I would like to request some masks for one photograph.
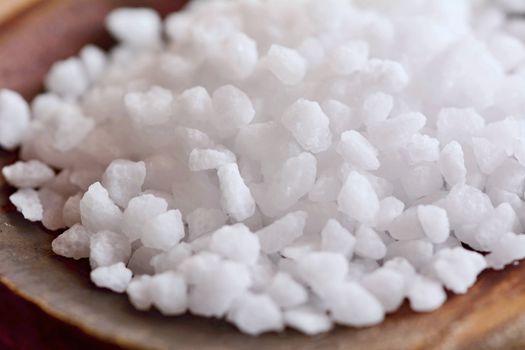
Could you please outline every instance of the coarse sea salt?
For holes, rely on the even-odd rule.
[[[107,17],[107,28],[120,43],[108,53],[90,44],[76,56],[53,64],[45,80],[47,90],[28,105],[16,91],[0,90],[0,145],[8,151],[21,146],[20,160],[1,169],[6,182],[19,189],[9,199],[27,220],[40,221],[51,230],[66,229],[51,243],[54,253],[74,259],[88,258],[93,269],[90,277],[97,286],[128,295],[130,301],[139,311],[154,308],[169,316],[190,312],[199,316],[223,318],[252,336],[289,327],[311,335],[329,331],[336,324],[359,327],[376,325],[407,301],[414,312],[434,311],[446,301],[447,291],[465,294],[485,268],[500,269],[525,257],[525,102],[525,36],[516,19],[506,21],[506,11],[525,11],[520,1],[439,1],[366,0],[318,2],[220,1],[195,1],[162,21],[158,14],[147,8],[118,8]]]

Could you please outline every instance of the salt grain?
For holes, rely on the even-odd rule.
[[[317,102],[300,99],[290,106],[285,112],[282,118],[282,123],[292,134],[297,141],[305,150],[317,153],[324,151],[331,145],[332,139],[331,133],[329,127],[329,120],[322,110],[320,106]]]
[[[500,3],[450,4],[435,2],[415,4],[308,0],[305,4],[250,1],[246,2],[196,2],[162,22],[158,13],[144,7],[113,10],[105,24],[119,44],[108,54],[89,44],[74,57],[55,63],[44,80],[48,91],[36,97],[30,106],[15,92],[0,89],[0,145],[9,151],[21,145],[20,161],[1,170],[6,182],[20,189],[9,198],[23,216],[52,230],[69,228],[52,241],[52,250],[63,257],[90,259],[94,284],[127,294],[132,305],[139,310],[154,308],[166,315],[193,314],[227,319],[245,333],[279,332],[287,326],[312,335],[328,331],[336,324],[360,327],[379,324],[387,313],[395,312],[407,298],[411,309],[424,313],[441,307],[449,292],[465,294],[485,268],[500,269],[524,258],[525,126],[523,101],[525,52],[519,18],[509,20]],[[519,4],[505,0],[506,8],[521,9]]]
[[[41,186],[52,179],[55,175],[53,170],[45,164],[37,160],[32,160],[27,162],[17,162],[9,166],[2,167],[2,174],[6,179],[10,185],[20,188],[36,188]]]
[[[243,331],[252,335],[257,335],[264,332],[273,331],[280,331],[283,327],[283,318],[279,309],[272,299],[265,295],[259,295],[247,293],[234,302],[231,310],[228,315],[228,319],[234,323]]]
[[[121,262],[127,263],[128,260],[131,254],[131,245],[128,239],[124,235],[109,231],[100,231],[90,237],[90,265],[95,268],[101,266],[109,266]]]
[[[153,305],[164,315],[177,315],[185,313],[187,308],[187,286],[183,277],[177,273],[171,272],[167,272],[158,274],[151,278],[150,285],[150,293]]]
[[[351,172],[348,176],[345,182],[338,197],[338,202],[339,210],[354,219],[362,223],[368,223],[374,221],[379,211],[379,200],[376,193],[367,178],[356,172]]]
[[[38,194],[39,193],[32,189],[23,189],[19,190],[9,197],[10,201],[16,206],[17,210],[21,212],[26,219],[30,221],[39,221],[43,219],[43,208]]]
[[[307,64],[304,58],[295,50],[278,45],[272,45],[264,59],[269,70],[282,82],[287,85],[294,85],[300,83],[303,79],[306,73]]]
[[[10,150],[16,148],[22,141],[30,124],[30,113],[28,105],[18,93],[10,90],[2,89],[0,92],[0,144],[2,147]]]
[[[132,272],[125,267],[124,263],[120,262],[114,265],[108,266],[99,267],[93,270],[90,275],[92,281],[99,287],[103,287],[111,290],[115,292],[120,293],[124,292],[127,288],[132,277]]]
[[[77,259],[88,258],[90,254],[90,241],[92,233],[87,230],[82,225],[76,224],[61,234],[52,241],[52,249],[55,254],[66,257]]]

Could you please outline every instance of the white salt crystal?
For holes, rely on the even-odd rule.
[[[65,107],[64,108],[60,108],[55,116],[58,124],[54,133],[54,138],[53,145],[56,150],[63,152],[69,151],[75,148],[81,144],[95,127],[95,123],[93,119],[85,116],[79,109]]]
[[[405,156],[410,164],[415,164],[423,162],[434,162],[438,160],[439,156],[439,141],[436,139],[426,135],[416,134],[412,136],[412,137],[405,147],[402,150]]]
[[[195,149],[190,153],[189,160],[189,166],[190,170],[195,171],[217,169],[223,165],[236,162],[236,157],[234,153],[227,149],[223,147],[219,147],[212,149]]]
[[[474,136],[481,132],[485,124],[483,117],[478,114],[474,109],[445,108],[440,111],[438,115],[437,126],[438,138],[442,144],[446,144],[452,141],[462,142],[468,139],[468,137]]]
[[[489,198],[486,194],[475,188],[467,185],[457,185],[452,188],[447,197],[445,204],[451,227],[454,228],[461,225],[472,224],[478,222],[490,212],[493,208]]]
[[[516,213],[509,203],[502,203],[489,215],[484,218],[475,229],[476,249],[487,251],[493,250],[492,248],[500,238],[503,233],[514,231],[517,218]]]
[[[36,221],[41,221],[43,218],[43,208],[38,194],[39,193],[32,189],[21,189],[16,192],[9,197],[10,201],[14,204],[18,211],[21,212],[25,219],[35,222]]]
[[[314,308],[306,306],[299,306],[299,307],[287,310],[284,313],[285,324],[308,335],[315,335],[327,332],[332,328],[332,321],[325,312],[320,311]]]
[[[188,258],[183,260],[179,267],[179,271],[183,274],[186,281],[190,284],[196,284],[204,282],[209,277],[207,276],[211,274],[212,270],[216,269],[223,259],[218,255],[214,253],[203,251],[191,256]]]
[[[54,63],[45,79],[45,84],[49,91],[68,98],[76,98],[86,92],[89,86],[89,80],[87,71],[82,61],[78,58],[70,58],[66,60]]]
[[[80,203],[83,194],[79,193],[75,195],[68,198],[65,202],[62,211],[62,220],[66,227],[71,227],[81,222]]]
[[[244,79],[250,76],[253,72],[258,62],[258,54],[257,45],[255,41],[243,33],[235,33],[225,39],[220,43],[213,56],[214,64],[221,70],[225,77],[233,77],[239,79]]]
[[[297,141],[304,149],[313,153],[318,153],[324,151],[329,148],[332,142],[332,137],[329,126],[329,120],[317,102],[311,101],[304,99],[299,99],[289,107],[284,113],[281,120],[283,124],[292,134]]]
[[[2,174],[9,184],[18,188],[37,188],[50,181],[55,175],[54,171],[47,165],[37,160],[31,160],[27,162],[19,161],[9,166],[2,167]]]
[[[382,322],[384,318],[384,310],[381,304],[373,295],[360,285],[354,282],[345,282],[334,286],[328,292],[324,300],[329,310],[334,321],[340,324],[357,327],[371,326]]]
[[[308,294],[305,288],[288,274],[283,272],[278,272],[273,277],[267,289],[268,294],[280,307],[287,308],[294,307],[302,304],[308,300]]]
[[[132,274],[131,270],[127,269],[122,261],[113,265],[109,266],[102,266],[95,269],[91,272],[90,276],[93,283],[99,287],[106,288],[118,293],[123,293],[127,288],[132,278]]]
[[[86,228],[79,224],[76,224],[55,238],[52,242],[52,249],[55,254],[62,256],[76,259],[87,258],[90,256],[90,241],[92,234]]]
[[[490,174],[500,166],[504,162],[507,157],[503,149],[483,138],[473,137],[472,140],[472,147],[479,167],[482,172],[486,174]]]
[[[376,260],[382,259],[386,253],[386,246],[376,232],[372,229],[362,224],[356,232],[356,239],[355,246],[354,250],[356,254],[364,258],[368,258]]]
[[[422,129],[426,123],[426,117],[420,113],[406,113],[389,119],[379,122],[373,124],[368,127],[369,139],[375,146],[381,150],[395,149],[401,146],[410,140],[412,136]]]
[[[342,185],[338,178],[335,178],[330,175],[320,175],[317,180],[308,194],[308,199],[313,202],[331,202],[336,201]]]
[[[86,45],[80,52],[79,56],[83,64],[86,71],[87,76],[91,82],[95,82],[103,73],[106,68],[107,64],[107,58],[105,54],[101,49],[96,46],[92,45]]]
[[[428,164],[421,164],[408,169],[401,180],[402,185],[405,192],[410,199],[418,199],[428,195],[430,195],[440,191],[443,186],[443,179],[438,167],[435,165],[430,163]]]
[[[401,91],[406,87],[410,80],[407,72],[401,63],[390,60],[370,59],[362,71],[361,78],[363,82],[363,85],[367,86],[371,85],[388,93],[392,93]]]
[[[164,315],[170,316],[175,315],[179,315],[185,313],[187,308],[187,286],[183,277],[177,273],[169,271],[169,272],[160,273],[152,277],[150,281],[150,294],[153,305]]]
[[[150,194],[144,194],[146,195],[141,195],[130,200],[124,212],[122,220],[122,231],[131,241],[142,237],[145,233],[146,223],[150,220],[167,211],[167,202],[163,199]]]
[[[145,311],[150,309],[152,303],[151,290],[150,286],[152,277],[147,275],[141,275],[143,276],[134,277],[129,284],[126,290],[129,299],[132,304],[136,309]]]
[[[467,289],[473,285],[476,280],[477,276],[486,266],[486,262],[483,256],[477,252],[469,251],[461,247],[450,249],[441,249],[436,255],[428,268],[435,277],[440,280],[446,288],[451,290],[457,294],[462,294],[466,293]]]
[[[165,30],[170,40],[178,41],[179,40],[186,40],[190,33],[191,23],[192,17],[181,11],[177,11],[168,15],[165,20]]]
[[[320,40],[314,37],[306,37],[299,46],[298,49],[299,52],[307,62],[309,67],[316,67],[323,63],[326,56],[326,53],[322,43]]]
[[[255,111],[250,99],[246,93],[234,86],[230,85],[224,85],[213,92],[212,100],[214,109],[217,114],[213,121],[214,125],[219,129],[224,130],[235,129],[248,124],[255,118]]]
[[[268,295],[254,294],[247,292],[234,302],[231,309],[228,314],[228,320],[232,321],[241,331],[251,335],[256,335],[270,331],[280,331],[283,327],[283,317],[279,308]]]
[[[213,231],[218,229],[228,221],[227,215],[221,210],[210,208],[199,208],[187,215],[185,219],[188,225],[188,237],[190,241],[195,239],[204,234],[209,233]]]
[[[388,94],[382,92],[378,92],[367,96],[363,103],[362,110],[362,118],[365,124],[368,125],[378,122],[385,121],[389,116],[393,108],[394,100],[392,96]]]
[[[250,289],[255,292],[263,292],[268,286],[276,273],[276,265],[265,255],[261,255],[257,263],[249,266],[249,270],[251,277],[252,284]]]
[[[432,243],[425,240],[415,239],[413,240],[397,241],[389,244],[387,248],[387,253],[385,259],[389,259],[395,257],[402,257],[409,261],[411,264],[417,268],[428,262],[432,257],[434,248]]]
[[[138,195],[141,191],[146,175],[146,168],[144,162],[134,162],[126,160],[113,160],[103,174],[102,182],[103,186],[107,189],[112,200],[121,207],[126,207],[130,199]]]
[[[446,211],[439,207],[430,205],[426,206],[425,205],[421,205],[417,207],[417,215],[422,228],[428,238],[434,243],[443,243],[449,236],[450,227]]]
[[[390,197],[383,198],[380,202],[380,206],[379,211],[377,215],[377,228],[382,229],[388,227],[393,221],[395,219],[403,213],[405,207],[404,203],[395,197],[389,196]]]
[[[260,246],[258,236],[254,234],[243,224],[237,224],[230,226],[224,226],[212,234],[209,247],[210,251],[218,254],[228,259],[249,265],[255,264],[259,257]]]
[[[159,254],[153,257],[150,262],[154,269],[155,273],[160,273],[168,271],[176,271],[178,267],[185,259],[189,258],[192,254],[191,246],[187,243],[181,242],[167,251]]]
[[[341,140],[337,147],[338,153],[342,155],[342,157],[354,167],[364,170],[376,170],[379,168],[380,164],[377,158],[378,152],[377,150],[363,135],[356,131],[350,130],[351,131],[346,131],[341,134]]]
[[[173,94],[168,90],[158,86],[154,86],[145,92],[131,92],[125,95],[124,101],[126,109],[131,119],[139,126],[149,126],[160,125],[168,122],[172,114],[172,106],[174,99]]]
[[[436,80],[429,92],[433,94],[433,98],[436,102],[451,106],[457,106],[461,107],[466,106],[482,109],[488,106],[493,102],[495,90],[503,75],[503,70],[501,66],[488,50],[486,44],[470,35],[466,35],[452,45],[440,55],[439,60],[435,64],[435,68],[432,73]],[[457,121],[466,125],[467,119]],[[471,77],[467,80],[463,77]]]
[[[296,211],[288,214],[260,230],[255,233],[259,238],[262,251],[268,254],[277,252],[289,245],[298,238],[302,236],[307,217],[307,213],[303,211]]]
[[[296,156],[288,158],[276,172],[270,174],[265,187],[264,184],[251,185],[252,192],[262,213],[268,216],[275,217],[284,211],[290,209],[297,201],[311,190],[315,182],[317,171],[317,160],[311,153],[303,152]]]
[[[321,233],[321,246],[322,250],[327,251],[338,253],[350,258],[352,257],[356,243],[356,238],[347,230],[336,220],[330,219],[326,224]]]
[[[338,253],[324,252],[312,252],[300,258],[297,263],[298,272],[302,279],[317,293],[322,296],[324,296],[327,289],[341,285],[345,279],[348,272],[348,262],[344,256]]]
[[[103,122],[107,120],[113,120],[123,114],[125,109],[122,101],[125,91],[122,87],[116,86],[99,86],[94,84],[84,97],[82,103],[84,108],[84,112],[98,122]],[[46,110],[54,106],[51,98],[46,104]]]
[[[465,183],[467,171],[465,165],[464,154],[461,146],[457,141],[452,141],[445,146],[442,150],[439,157],[439,162],[438,162],[440,170],[447,184],[451,187],[455,185]]]
[[[212,316],[221,317],[231,308],[233,303],[246,292],[251,283],[250,279],[250,275],[246,267],[237,263],[229,261],[219,262],[215,267],[210,268],[199,278],[199,282],[194,285],[190,290],[189,297],[189,308],[192,313],[203,316]]]
[[[121,230],[121,225],[123,222],[123,216],[121,211],[114,202],[110,199],[107,190],[98,182],[91,185],[80,201],[80,210],[82,223],[86,228],[92,232],[96,232],[102,230],[112,230],[118,232]]]
[[[176,245],[185,235],[183,222],[181,214],[179,210],[169,210],[156,216],[148,221],[143,228],[144,232],[141,238],[141,242],[147,247],[153,248],[166,251]]]
[[[134,48],[151,47],[160,44],[161,22],[159,15],[153,10],[146,8],[121,8],[112,11],[106,19],[106,26],[112,35],[123,44]]]
[[[351,108],[347,105],[338,100],[330,99],[323,102],[321,106],[323,111],[329,119],[329,123],[330,129],[334,135],[338,135],[347,130],[353,129],[357,128],[360,124],[360,122]]]
[[[503,269],[507,265],[517,260],[522,260],[525,256],[525,236],[521,234],[517,234],[510,232],[502,234],[499,239],[492,248],[493,251],[486,257],[487,265],[497,270]]]
[[[429,312],[437,309],[446,301],[446,294],[441,285],[434,280],[421,276],[416,276],[410,283],[408,290],[408,297],[412,310],[419,312]]]
[[[191,88],[184,91],[178,96],[175,102],[177,112],[182,114],[184,117],[188,118],[188,122],[195,121],[195,120],[202,121],[207,120],[212,112],[212,100],[207,90],[201,86],[198,86]]]
[[[337,74],[348,75],[364,67],[368,59],[369,52],[368,43],[361,41],[352,41],[339,46],[338,46],[328,53],[330,68]]]
[[[512,154],[516,141],[521,139],[524,131],[525,131],[525,123],[520,117],[509,116],[502,120],[500,120],[487,124],[481,133],[480,137],[486,139],[492,144],[496,146],[496,149],[500,149],[504,151],[507,156]]]
[[[387,268],[395,271],[399,273],[403,276],[405,283],[405,288],[408,284],[416,274],[416,270],[415,269],[408,260],[402,257],[396,257],[389,260],[384,263],[383,268]]]
[[[131,254],[131,245],[127,237],[121,234],[109,231],[101,231],[92,235],[90,239],[90,263],[93,269],[100,266],[109,266],[121,262],[127,263],[128,260]]]
[[[57,95],[50,92],[42,93],[36,96],[31,103],[31,111],[35,120],[48,121],[52,117],[53,113],[57,111],[64,102]],[[20,100],[25,103],[23,99]]]
[[[373,221],[376,217],[379,211],[379,200],[376,193],[367,178],[357,172],[353,171],[348,176],[342,188],[337,201],[339,210],[354,219],[362,223],[368,223]]]
[[[285,248],[280,251],[280,255],[287,259],[299,260],[298,259],[314,251],[318,248],[317,242],[313,242],[305,237],[303,240],[299,239],[294,243]]]
[[[393,312],[399,308],[405,296],[405,281],[402,274],[392,269],[386,268],[380,268],[363,277],[361,281],[362,285],[376,297],[381,303],[386,312]]]
[[[209,250],[209,244],[211,240],[211,235],[204,235],[194,240],[190,243],[192,251],[197,253],[200,252],[204,252]]]
[[[290,85],[295,85],[301,82],[305,78],[307,67],[307,62],[297,51],[286,47],[273,44],[264,59],[266,66],[283,84]]]
[[[238,165],[234,163],[229,163],[219,167],[217,173],[219,180],[221,192],[221,206],[226,213],[236,221],[242,221],[252,216],[255,212],[255,201],[249,189],[240,175]]]
[[[509,158],[497,169],[487,178],[486,187],[489,188],[497,188],[513,193],[515,193],[521,196],[523,192],[524,188],[525,172],[525,167],[520,164],[515,160],[511,158]]]
[[[0,89],[0,145],[4,148],[11,150],[19,146],[23,139],[29,127],[30,119],[30,113],[28,104],[19,94],[13,91],[5,89]]]

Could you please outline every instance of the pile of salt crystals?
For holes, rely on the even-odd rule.
[[[525,33],[523,24],[505,19],[504,11],[493,2],[453,0],[280,1],[196,1],[183,12],[171,15],[164,23],[149,9],[118,9],[109,16],[106,26],[121,43],[108,54],[88,45],[77,56],[55,64],[46,79],[48,92],[37,97],[30,107],[14,92],[0,91],[0,144],[9,150],[21,144],[21,161],[3,169],[4,178],[19,189],[10,199],[28,220],[41,221],[50,230],[68,229],[51,244],[55,253],[74,259],[89,258],[95,285],[127,293],[134,307],[144,310],[154,307],[165,315],[192,314],[227,319],[249,334],[282,330],[286,325],[311,335],[329,330],[334,323],[352,326],[374,326],[408,299],[413,311],[432,311],[445,303],[445,289],[464,294],[484,268],[498,269],[525,257],[525,201],[525,47],[518,37]]]

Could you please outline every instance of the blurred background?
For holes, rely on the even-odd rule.
[[[154,8],[164,15],[181,8],[186,1],[182,0],[0,0],[0,88],[10,88],[20,92],[29,100],[41,90],[43,77],[53,62],[71,56],[87,43],[94,43],[105,48],[112,46],[112,40],[104,29],[104,18],[111,9],[122,6],[146,6]],[[4,282],[0,275],[0,304],[3,308],[0,312],[0,349],[4,350],[17,349],[120,349],[115,345],[110,345],[97,340],[63,321],[52,316],[43,308],[25,300],[14,287]],[[68,268],[85,274],[89,267],[71,263]],[[0,150],[2,162],[8,161],[14,156]],[[0,202],[0,211],[8,212],[14,209]],[[0,177],[0,184],[4,181]]]
[[[30,99],[41,90],[41,82],[46,72],[53,62],[66,58],[74,54],[87,43],[94,43],[105,48],[111,46],[112,42],[103,25],[105,16],[114,8],[124,6],[151,7],[156,9],[162,16],[181,8],[188,0],[0,0],[0,88],[8,88],[21,92],[26,99]]]

